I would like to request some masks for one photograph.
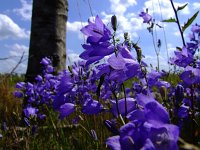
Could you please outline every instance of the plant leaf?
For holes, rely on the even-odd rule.
[[[176,22],[176,19],[174,18],[169,18],[171,19],[162,20],[162,22]]]
[[[189,4],[187,3],[184,5],[179,7],[178,5],[177,11],[178,13],[178,11],[183,9]]]
[[[187,19],[189,20],[185,23],[184,24],[182,27],[182,30],[183,32],[190,26],[197,16],[199,12],[198,10],[190,19]]]

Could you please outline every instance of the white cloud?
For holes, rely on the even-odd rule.
[[[153,15],[159,15],[160,18],[161,16],[161,12],[163,16],[163,19],[169,19],[170,17],[174,17],[174,12],[172,8],[171,4],[169,0],[160,0],[160,5],[157,0],[149,0],[144,3],[144,9],[143,7],[144,11],[147,7],[149,12],[149,13]],[[190,11],[187,5],[180,13],[186,15],[190,14]],[[180,3],[174,2],[175,8],[179,7],[177,6],[182,6],[188,2]]]
[[[6,50],[8,51],[8,55],[9,55],[8,59],[6,59],[2,61],[0,59],[0,72],[5,73],[11,73],[11,71],[15,68],[18,63],[20,64],[17,67],[14,71],[14,73],[25,73],[27,67],[28,53],[28,47],[24,45],[21,45],[17,43],[16,43],[12,45],[5,45]],[[22,60],[23,61],[19,63],[19,62],[22,56],[23,56]]]
[[[78,35],[78,39],[79,39],[83,40],[81,39],[85,40],[86,39],[85,35],[81,33],[80,29],[84,27],[84,26],[88,24],[86,22],[82,22],[78,21],[70,22],[69,21],[66,23],[67,27],[67,32],[71,31],[72,32],[76,33]]]
[[[77,62],[81,60],[83,59],[79,58],[79,54],[75,53],[73,50],[69,49],[68,50],[67,61],[67,65],[71,65],[75,62]]]
[[[22,18],[22,19],[27,20],[31,20],[32,12],[32,0],[31,1],[29,0],[20,0],[20,1],[22,5],[22,7],[20,8],[14,9],[13,11],[20,15]]]
[[[177,48],[170,43],[167,44],[168,49],[169,57],[173,57],[174,56],[174,52],[176,49]]]
[[[15,39],[20,38],[29,38],[29,32],[25,31],[25,29],[20,28],[13,20],[6,15],[2,14],[0,14],[0,40],[3,39],[11,38]]]
[[[109,0],[111,5],[111,11],[115,13],[116,15],[120,15],[125,13],[128,7],[130,7],[137,4],[136,0]]]
[[[0,72],[3,73],[11,73],[11,71],[15,68],[19,61],[20,57],[17,58],[4,60],[5,61],[0,61]],[[22,64],[21,62],[13,73],[25,73],[27,67],[26,63],[28,62],[22,62]]]
[[[17,43],[16,43],[12,45],[8,45],[4,46],[6,47],[11,50],[9,52],[10,56],[14,56],[21,57],[24,52],[25,57],[26,56],[28,55],[28,49],[30,48],[24,45],[21,45]]]
[[[158,65],[157,61],[157,57],[154,55],[155,56],[149,55],[145,55],[145,58],[143,58],[143,61],[149,65],[150,68],[150,63],[153,67],[153,69],[157,69],[156,68]],[[159,66],[160,70],[165,69],[163,70],[168,70],[169,66],[167,62],[167,58],[160,55],[159,58]]]
[[[193,8],[194,9],[200,9],[200,3],[199,2],[195,2],[192,4]]]
[[[137,5],[137,4],[136,0],[109,0],[110,2],[110,9],[111,13],[101,12],[101,14],[103,17],[103,19],[102,19],[105,24],[107,24],[110,22],[111,16],[115,14],[117,18],[118,25],[117,36],[118,37],[121,39],[123,38],[123,34],[124,32],[128,32],[132,37],[138,37],[137,32],[137,31],[142,29],[143,28],[142,24],[142,20],[134,13],[128,13],[127,10],[130,7]]]
[[[68,20],[67,25],[67,31],[78,32],[80,32],[80,29],[86,25],[87,23],[86,22],[82,22],[78,21],[70,22]]]

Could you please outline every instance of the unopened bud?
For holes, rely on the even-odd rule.
[[[184,97],[184,90],[183,86],[179,84],[179,85],[176,86],[175,91],[175,102],[176,104],[180,104],[182,101]]]
[[[161,86],[159,90],[160,90],[160,93],[163,100],[166,101],[167,99],[167,90],[165,86]]]
[[[139,47],[137,50],[136,48],[137,55],[137,59],[139,63],[141,63],[142,57],[142,51]]]
[[[98,139],[97,135],[95,131],[95,130],[92,129],[91,132],[92,139],[93,137],[96,142]]]
[[[113,30],[116,31],[117,29],[117,18],[114,14],[111,18],[111,22]]]
[[[116,126],[115,124],[108,120],[105,120],[104,123],[108,130],[112,132],[114,136],[115,135],[119,135],[119,131]]]
[[[8,130],[7,129],[7,125],[6,122],[3,122],[1,126],[1,130],[4,131]]]

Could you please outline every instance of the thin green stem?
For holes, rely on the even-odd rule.
[[[125,123],[121,115],[119,110],[118,99],[116,94],[112,89],[112,92],[115,98],[116,103],[116,107],[118,116],[121,121],[124,126],[125,124]]]
[[[183,32],[181,28],[180,22],[178,16],[178,14],[176,10],[174,5],[173,0],[170,0],[174,13],[176,18],[176,22],[178,26],[180,34],[181,34],[182,42],[183,42],[183,46],[186,46],[184,36],[183,37]]]
[[[125,115],[126,117],[127,116],[128,112],[127,107],[127,101],[125,87],[123,82],[122,84],[122,88],[124,89],[122,89],[124,93],[125,103]],[[125,123],[126,122],[127,122],[126,118],[125,116]]]
[[[158,68],[160,68],[159,65],[159,55],[160,49],[158,52],[156,45],[155,46],[155,41],[153,31],[151,33],[153,41],[153,44],[155,51],[157,59],[157,71],[161,70]]]

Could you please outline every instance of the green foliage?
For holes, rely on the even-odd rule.
[[[177,12],[185,8],[188,4],[187,2],[186,4],[185,4],[182,6],[178,6],[177,11]]]
[[[26,127],[21,126],[21,114],[22,110],[21,106],[22,104],[18,99],[14,98],[13,93],[15,89],[15,84],[20,81],[24,81],[24,76],[20,76],[14,75],[15,76],[0,75],[0,82],[1,80],[0,89],[0,106],[1,114],[0,126],[4,120],[6,121],[8,129],[9,130],[3,131],[0,128],[0,134],[4,135],[0,142],[0,147],[3,149],[18,149],[39,150],[43,149],[64,150],[71,150],[106,149],[105,144],[105,139],[111,135],[103,123],[104,120],[113,118],[108,114],[103,113],[98,116],[94,115],[87,115],[82,114],[81,118],[82,118],[78,124],[72,125],[72,121],[76,115],[76,114],[70,116],[61,121],[58,118],[58,113],[52,110],[44,110],[48,112],[48,116],[45,121],[41,126],[38,126],[35,134],[32,133],[32,126]],[[90,132],[91,128],[97,132],[98,141],[95,141]]]
[[[197,11],[191,18],[190,17],[186,23],[184,23],[184,25],[182,26],[182,30],[183,32],[191,25],[198,15],[199,11]]]
[[[163,22],[176,23],[176,19],[174,18],[169,18],[171,19],[162,20],[162,22]]]

